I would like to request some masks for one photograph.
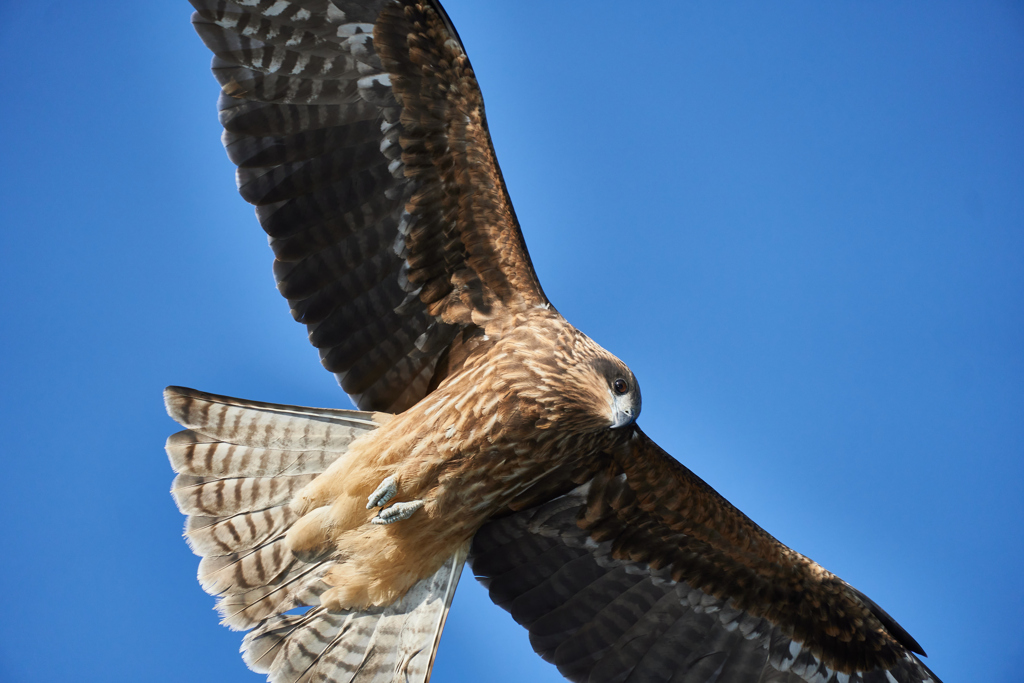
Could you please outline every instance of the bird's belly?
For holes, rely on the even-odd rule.
[[[541,443],[531,442],[488,449],[459,459],[438,478],[434,495],[437,511],[446,518],[465,517],[475,524],[474,531],[489,518],[504,508],[514,499],[559,468],[582,458],[577,449],[559,450],[547,448]]]
[[[554,433],[516,437],[509,428],[461,433],[450,428],[402,431],[403,414],[361,442],[354,443],[345,461],[315,480],[304,494],[304,520],[310,519],[306,541],[297,532],[293,551],[330,546],[341,562],[324,578],[333,588],[321,596],[325,606],[343,609],[390,604],[421,579],[431,575],[491,517],[554,470],[584,458],[595,449],[589,438]],[[385,477],[395,476],[399,489],[390,504],[422,499],[424,506],[406,519],[385,525],[372,523],[378,511],[366,509],[367,499]]]

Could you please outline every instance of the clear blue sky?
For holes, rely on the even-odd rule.
[[[644,389],[643,427],[653,438],[773,534],[864,590],[901,622],[932,655],[927,661],[945,681],[1019,681],[1024,663],[1024,456],[1024,6],[1018,2],[488,2],[446,2],[482,82],[496,148],[536,266],[548,294],[567,318],[630,364]],[[197,562],[180,537],[182,519],[167,493],[172,475],[161,446],[175,426],[164,413],[159,392],[170,383],[261,400],[323,406],[348,405],[274,289],[265,237],[234,189],[232,169],[220,145],[209,56],[190,26],[185,0],[0,2],[0,182],[3,324],[0,330],[3,446],[0,671],[2,681],[257,681],[237,657],[240,636],[223,628],[194,578]],[[435,681],[558,681],[557,672],[530,652],[527,636],[466,574],[436,666]]]

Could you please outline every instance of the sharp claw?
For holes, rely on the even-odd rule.
[[[400,502],[380,511],[377,516],[370,521],[374,524],[378,524],[385,525],[407,519],[418,510],[424,506],[424,500],[416,500],[407,502]]]
[[[388,503],[397,493],[398,489],[397,481],[393,475],[385,478],[368,498],[368,502],[366,506],[367,510],[377,507],[382,507]]]

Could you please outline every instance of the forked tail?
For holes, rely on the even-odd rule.
[[[305,561],[292,554],[284,536],[299,517],[288,504],[336,459],[344,457],[350,442],[378,426],[390,416],[371,412],[307,408],[248,401],[170,386],[163,392],[169,415],[187,429],[168,438],[166,450],[176,473],[171,492],[180,510],[188,516],[184,535],[193,551],[202,558],[197,576],[202,587],[215,597],[224,624],[235,630],[250,630],[242,642],[242,656],[250,668],[266,675],[272,683],[325,682],[383,683],[427,681],[443,626],[466,556],[466,546],[457,552],[432,576],[422,580],[395,604],[363,611],[330,611],[320,606],[320,595],[329,588],[321,579],[340,559],[334,552]]]

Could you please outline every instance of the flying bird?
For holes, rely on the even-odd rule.
[[[429,0],[193,0],[193,25],[214,56],[224,145],[237,170],[237,185],[269,236],[278,287],[329,369],[360,410],[319,409],[248,401],[171,386],[164,393],[169,414],[185,428],[166,442],[176,477],[171,493],[185,515],[187,542],[200,557],[199,582],[215,597],[225,625],[244,631],[243,660],[271,681],[426,681],[464,562],[489,589],[491,598],[529,631],[533,648],[571,681],[939,683],[918,657],[924,650],[881,607],[846,582],[774,539],[648,438],[637,424],[642,399],[637,379],[624,363],[567,322],[547,299],[536,276],[491,143],[481,93],[458,35],[440,4]]]

